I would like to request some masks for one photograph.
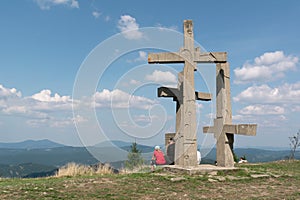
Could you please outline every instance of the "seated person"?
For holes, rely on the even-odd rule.
[[[155,146],[155,150],[154,150],[151,162],[151,170],[154,171],[154,167],[157,165],[162,165],[166,164],[166,159],[165,161],[164,153],[161,151],[159,146]]]
[[[170,138],[169,140],[169,144],[168,144],[166,152],[168,161],[169,166],[170,165],[174,165],[174,161],[175,149],[175,143],[173,139],[174,138]]]
[[[197,164],[200,164],[201,162],[201,154],[199,149],[197,149]]]
[[[240,157],[240,159],[238,163],[247,163],[248,162],[245,157]]]

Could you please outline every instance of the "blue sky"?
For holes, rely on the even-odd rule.
[[[289,137],[299,130],[300,98],[299,62],[300,54],[299,26],[300,12],[300,1],[295,1],[202,1],[137,1],[45,0],[5,0],[0,3],[0,142],[15,142],[31,139],[48,139],[68,145],[92,145],[106,139],[115,140],[137,141],[148,145],[163,144],[164,133],[175,131],[175,103],[170,99],[161,99],[156,97],[156,88],[162,85],[172,86],[176,85],[177,75],[182,69],[182,65],[172,65],[164,66],[147,64],[147,53],[159,51],[148,47],[156,41],[147,41],[147,46],[143,41],[152,30],[170,29],[170,35],[174,34],[174,38],[157,38],[156,43],[168,43],[172,51],[178,51],[182,44],[182,38],[176,40],[176,33],[182,33],[183,19],[193,19],[195,40],[207,51],[227,51],[231,70],[231,86],[233,117],[234,123],[258,123],[257,137],[237,136],[234,145],[244,147],[266,146],[289,147]],[[198,130],[198,144],[204,146],[213,144],[213,137],[201,134],[202,126],[210,124],[214,114],[215,102],[197,102]],[[214,93],[214,65],[199,65],[195,78],[197,90]],[[103,68],[101,63],[110,58],[110,51],[100,53],[106,43],[117,55],[105,69],[102,74],[98,74]],[[94,67],[81,81],[80,78],[91,59]],[[128,49],[123,55],[120,49],[135,45],[142,45],[135,49]],[[90,106],[91,110],[75,110],[84,105]],[[120,44],[112,41],[121,37]],[[89,75],[97,80],[95,85]],[[150,26],[151,30],[142,30]]]

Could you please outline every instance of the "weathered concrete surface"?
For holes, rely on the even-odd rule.
[[[231,96],[230,91],[230,73],[229,62],[225,63],[218,63],[216,69],[216,119],[214,119],[214,127],[203,127],[203,133],[213,133],[217,141],[217,160],[218,166],[225,167],[234,167],[233,148],[234,138],[234,134],[247,135],[256,135],[257,124],[245,124],[233,125],[232,122]]]
[[[197,134],[196,125],[196,107],[195,102],[197,99],[206,101],[211,99],[211,95],[205,93],[195,92],[194,81],[194,72],[197,68],[197,63],[221,63],[226,62],[227,58],[226,52],[221,52],[201,53],[199,48],[194,48],[194,43],[193,24],[191,20],[184,20],[184,47],[179,50],[179,52],[175,52],[152,53],[148,55],[148,63],[184,63],[183,71],[178,74],[178,88],[160,88],[158,92],[158,96],[169,97],[173,97],[173,99],[177,101],[176,110],[176,125],[175,146],[175,164],[181,166],[197,166],[197,143],[196,132]]]
[[[184,63],[185,61],[185,54],[184,56],[183,52],[175,52],[167,53],[169,52],[166,52],[162,53],[153,53],[149,54],[148,58],[148,62],[149,64],[162,63],[167,63],[165,64],[172,63]],[[217,52],[201,53],[196,47],[196,51],[197,49],[199,53],[196,52],[194,59],[195,62],[200,63],[213,63],[226,62],[227,60],[227,56],[226,52]]]
[[[201,165],[186,167],[184,167],[176,165],[167,165],[163,167],[163,170],[166,171],[173,173],[180,174],[186,174],[193,175],[200,174],[213,173],[217,174],[217,171],[228,171],[239,170],[239,168],[231,167],[221,167],[213,165],[205,164],[201,164]]]
[[[173,101],[180,101],[181,98],[182,100],[182,92],[177,88],[159,87],[157,91],[157,96],[160,97],[173,97]],[[208,93],[198,92],[196,90],[195,95],[195,99],[197,100],[206,101],[210,101],[212,98],[212,94]]]
[[[178,88],[170,88],[162,87],[158,89],[158,96],[163,97],[173,97],[173,100],[176,101],[176,123],[175,148],[175,164],[184,167],[197,166],[197,162],[196,113],[195,100],[202,100],[206,101],[211,100],[211,94],[195,92],[194,81],[194,72],[197,68],[197,63],[216,63],[216,102],[217,112],[213,127],[203,127],[203,133],[212,132],[217,141],[217,160],[218,166],[225,167],[234,167],[233,151],[234,134],[251,135],[256,135],[257,124],[248,124],[232,125],[232,118],[230,84],[230,70],[226,52],[212,52],[204,53],[200,52],[200,48],[195,48],[194,44],[193,25],[191,20],[184,20],[184,47],[178,52],[174,52],[152,53],[148,55],[148,63],[184,63],[183,71],[178,74]]]

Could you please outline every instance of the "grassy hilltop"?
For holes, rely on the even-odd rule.
[[[276,162],[249,164],[243,164],[237,165],[241,170],[226,172],[216,172],[200,175],[192,175],[194,176],[173,174],[159,170],[153,173],[148,172],[144,173],[118,174],[90,175],[68,176],[28,179],[0,179],[0,199],[300,199],[300,161],[277,161]]]

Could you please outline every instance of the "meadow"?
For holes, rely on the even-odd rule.
[[[41,178],[4,178],[0,179],[0,198],[3,199],[300,199],[300,161],[284,161],[279,161],[264,163],[255,163],[241,164],[237,165],[238,170],[213,172],[197,175],[175,174],[158,169],[152,174],[148,169],[136,172],[123,172],[115,174],[105,168],[104,171],[87,169],[81,166],[72,165],[60,169],[61,173],[51,177]]]

